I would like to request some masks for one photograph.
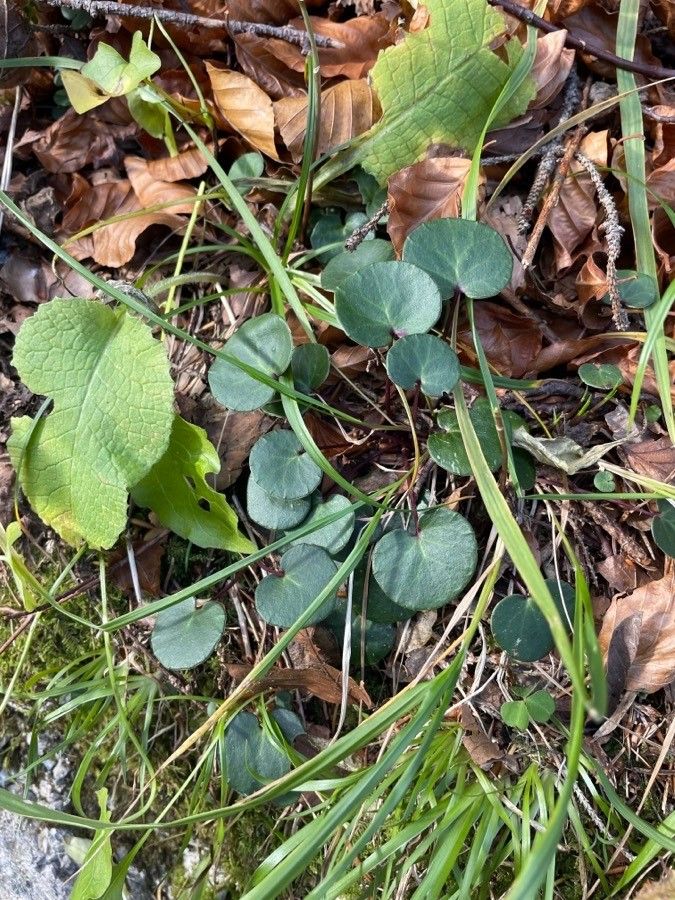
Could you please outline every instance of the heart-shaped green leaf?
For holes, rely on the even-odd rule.
[[[457,475],[470,475],[472,471],[460,432],[455,411],[451,409],[445,409],[440,411],[437,417],[437,423],[444,431],[430,435],[428,442],[428,450],[430,455],[439,466]],[[474,403],[468,413],[481,445],[482,451],[491,470],[496,471],[502,465],[502,449],[488,398],[480,397]],[[507,437],[510,441],[513,431],[524,423],[521,417],[509,410],[501,412]]]
[[[503,598],[494,609],[491,619],[491,626],[494,637],[499,646],[515,659],[526,662],[531,662],[540,659],[552,650],[554,644],[551,632],[546,620],[532,599],[518,594],[514,594]]]
[[[259,525],[272,530],[293,528],[301,523],[307,516],[311,508],[311,501],[309,497],[305,497],[295,500],[285,500],[274,497],[262,488],[251,476],[247,486],[247,508],[249,517]]]
[[[587,363],[580,366],[578,370],[578,375],[583,383],[593,388],[601,390],[610,390],[619,386],[624,380],[620,369],[616,365],[610,364],[595,364]]]
[[[368,582],[367,592],[364,588],[366,563],[364,559],[354,572],[353,589],[353,601],[355,609],[359,611],[365,607],[367,617],[369,621],[388,624],[405,621],[412,617],[415,611],[396,603],[386,595],[371,572]]]
[[[321,547],[332,554],[338,553],[349,541],[354,528],[355,515],[352,510],[336,521],[318,528],[314,531],[294,541],[292,545],[305,544]],[[320,502],[315,505],[310,515],[304,523],[305,527],[318,522],[330,515],[351,507],[351,502],[343,495],[334,495],[324,502]]]
[[[617,270],[617,288],[623,304],[631,308],[647,308],[653,305],[658,298],[658,287],[655,281],[651,276],[631,270]],[[602,298],[604,303],[610,305],[612,301],[608,293]]]
[[[514,728],[520,731],[525,731],[529,725],[530,719],[526,704],[521,700],[516,700],[503,703],[500,708],[500,714],[503,721],[508,727]]]
[[[326,551],[321,548],[306,544],[302,544],[291,548],[281,558],[281,575],[268,575],[258,585],[255,592],[256,606],[261,617],[270,624],[286,628],[291,626],[315,599],[335,575],[337,567]],[[334,595],[326,600],[310,620],[309,625],[325,619],[334,609],[338,598]]]
[[[277,376],[284,372],[290,363],[293,349],[291,333],[285,321],[274,313],[267,313],[246,321],[226,343],[223,349],[228,354],[265,375],[272,377]],[[246,411],[257,409],[272,400],[276,393],[275,389],[264,384],[226,360],[218,358],[210,369],[208,378],[211,391],[218,402],[231,410]]]
[[[321,211],[310,233],[310,242],[313,249],[319,249],[337,244],[343,244],[352,233],[366,223],[369,217],[360,211],[350,212],[343,223],[342,214],[334,209],[326,209]],[[319,261],[325,264],[343,252],[341,247],[334,247],[318,254]],[[366,241],[372,240],[375,236],[371,233],[366,236]]]
[[[132,488],[131,494],[135,504],[153,509],[161,524],[200,547],[224,549],[241,553],[252,553],[255,549],[254,545],[238,531],[238,518],[223,496],[211,488],[206,481],[206,474],[220,471],[219,455],[203,429],[189,423],[175,415],[169,446],[162,457],[142,480]]]
[[[555,711],[555,701],[551,695],[545,690],[538,690],[525,696],[524,701],[529,715],[532,720],[538,723],[544,723],[550,720]]]
[[[442,507],[424,513],[419,520],[419,530],[416,535],[400,529],[385,534],[378,542],[374,550],[372,560],[373,573],[382,590],[397,603],[412,610],[424,610],[437,608],[457,597],[473,576],[477,561],[477,545],[472,526],[458,513]]]
[[[279,430],[270,432],[259,439],[251,450],[249,461],[252,476],[261,488],[276,497],[285,500],[295,500],[306,496],[318,487],[322,477],[321,469],[312,461],[293,432],[289,430]]]
[[[610,472],[602,470],[596,473],[593,480],[594,487],[599,491],[605,493],[610,493],[614,491],[616,486],[615,476]]]
[[[206,660],[211,654],[221,638],[225,624],[225,613],[222,606],[215,602],[207,602],[197,608],[194,598],[190,597],[158,613],[151,638],[151,645],[153,652],[161,664],[169,669],[178,670],[193,668]]]
[[[292,355],[291,364],[291,369],[296,390],[308,394],[317,389],[327,378],[330,370],[330,356],[326,347],[317,343],[306,343],[295,348]]]
[[[236,715],[229,724],[225,737],[226,778],[232,788],[242,794],[247,795],[257,790],[264,784],[280,777],[290,771],[290,762],[288,756],[274,743],[270,737],[260,726],[256,717],[244,709]]]
[[[457,355],[446,342],[435,336],[427,334],[413,334],[402,338],[393,344],[387,355],[386,364],[389,376],[394,383],[407,390],[419,384],[424,395],[435,398],[452,391],[460,378],[460,365]]]
[[[264,158],[259,152],[255,151],[243,154],[236,159],[230,168],[228,176],[233,182],[243,180],[259,178],[264,173]]]
[[[419,268],[408,263],[393,261],[386,261],[373,264],[348,277],[337,286],[335,293],[335,310],[340,325],[348,336],[361,345],[371,347],[381,347],[389,344],[393,338],[409,334],[427,332],[438,320],[441,310],[441,298],[433,279]]]
[[[37,514],[71,544],[83,540],[95,548],[111,548],[126,524],[128,488],[139,482],[166,450],[173,421],[173,387],[164,346],[153,338],[150,329],[137,318],[92,300],[54,300],[39,306],[37,312],[24,323],[16,339],[13,362],[22,379],[32,392],[53,398],[53,411],[36,423],[27,416],[13,420],[8,449],[23,490]]]
[[[511,277],[513,264],[511,254],[502,236],[486,224],[466,219],[442,218],[423,223],[408,236],[403,248],[403,259],[421,268],[434,279],[444,299],[451,297],[457,288],[468,297],[477,299],[495,296],[507,285]]]
[[[668,556],[675,557],[675,508],[668,500],[659,501],[659,507],[661,514],[655,517],[652,522],[652,535],[657,546]]]
[[[347,278],[362,269],[376,263],[394,259],[394,250],[391,242],[380,239],[375,239],[362,242],[353,252],[345,251],[332,258],[321,274],[321,284],[324,289],[334,291]]]

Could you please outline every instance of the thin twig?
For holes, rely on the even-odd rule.
[[[298,46],[306,53],[309,48],[309,40],[305,31],[289,26],[274,26],[266,24],[227,19],[217,19],[156,7],[135,6],[110,0],[43,0],[47,5],[87,11],[91,16],[114,15],[145,19],[157,18],[164,22],[191,27],[196,26],[225,30],[231,35],[244,34],[252,34],[263,37],[279,39]],[[316,44],[323,48],[338,48],[343,45],[329,37],[316,35]]]
[[[595,58],[609,63],[620,69],[642,75],[652,80],[661,80],[675,77],[675,70],[624,59],[594,44],[581,39],[568,32],[564,42],[567,47],[591,54]],[[508,13],[523,22],[547,33],[557,32],[563,30],[557,26],[543,19],[513,0],[487,0],[490,5],[501,7]]]

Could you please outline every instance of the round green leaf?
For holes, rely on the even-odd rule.
[[[281,558],[282,575],[268,575],[258,585],[255,592],[255,600],[258,611],[262,618],[269,623],[281,627],[290,627],[307,608],[335,575],[337,568],[326,551],[321,548],[305,544],[292,547]],[[335,594],[323,603],[320,609],[310,620],[308,624],[312,624],[322,620],[333,611],[338,600]]]
[[[393,648],[396,634],[396,630],[389,624],[378,623],[365,619],[365,629],[363,616],[357,612],[352,618],[351,629],[351,650],[350,665],[359,666],[361,662],[361,645],[364,640],[364,661],[367,666],[375,665],[387,656]],[[345,611],[344,607],[331,615],[324,624],[328,626],[335,636],[338,645],[341,649],[344,639],[345,617]]]
[[[565,626],[570,630],[574,622],[576,598],[575,590],[573,586],[563,581],[559,581],[554,578],[546,578],[545,582],[551,594],[551,596]]]
[[[515,659],[526,662],[531,662],[542,658],[553,648],[554,644],[549,626],[533,600],[518,594],[513,594],[502,599],[494,609],[491,619],[491,626],[494,637],[499,646]]]
[[[595,474],[593,482],[595,488],[599,491],[605,493],[610,493],[614,491],[615,487],[615,478],[613,474],[607,471],[601,470]]]
[[[290,762],[286,754],[281,751],[259,725],[255,715],[243,709],[229,723],[225,737],[226,778],[232,788],[242,794],[247,795],[257,790],[264,784],[280,777],[290,771]]]
[[[544,723],[550,720],[555,711],[555,701],[551,695],[545,690],[538,690],[526,696],[523,701],[527,708],[530,718],[537,723]]]
[[[296,390],[307,394],[319,387],[328,376],[330,369],[330,356],[326,347],[317,343],[307,343],[296,347],[293,352],[291,362],[291,368]]]
[[[153,652],[161,664],[169,669],[176,670],[193,668],[206,660],[211,654],[221,638],[225,624],[225,613],[223,607],[217,602],[207,602],[198,608],[195,603],[195,598],[190,597],[158,613],[151,638],[151,645]]]
[[[311,501],[308,496],[294,500],[285,500],[274,497],[262,488],[251,476],[247,486],[247,508],[250,518],[258,524],[272,530],[293,528],[302,522],[308,514],[311,508]]]
[[[312,248],[319,249],[338,243],[342,244],[354,231],[368,221],[368,216],[360,211],[349,213],[343,223],[341,213],[334,210],[326,209],[321,211],[310,233],[310,241]],[[341,248],[335,247],[331,249],[327,249],[318,255],[319,261],[326,263],[343,252]],[[366,241],[372,240],[375,235],[371,233],[366,236]]]
[[[655,281],[651,276],[631,270],[616,270],[618,291],[624,305],[633,308],[647,308],[654,304],[658,298],[658,287]],[[602,299],[604,303],[611,305],[611,299],[608,292]]]
[[[407,620],[412,617],[415,611],[398,604],[385,594],[371,572],[369,577],[367,595],[364,591],[365,572],[367,566],[365,558],[355,570],[353,582],[353,604],[356,609],[361,610],[365,604],[367,620],[380,623],[389,624]]]
[[[394,383],[407,390],[419,383],[424,394],[435,398],[452,391],[460,378],[460,367],[458,357],[446,342],[435,336],[427,334],[413,334],[402,338],[393,344],[387,355],[386,364],[389,376]]]
[[[321,284],[324,289],[333,291],[348,277],[366,267],[378,262],[388,261],[394,259],[394,250],[391,242],[380,239],[375,239],[368,241],[363,241],[353,252],[345,251],[332,258],[326,266],[321,275]]]
[[[612,364],[595,364],[587,363],[580,366],[578,370],[578,375],[583,383],[593,388],[603,390],[610,390],[619,386],[623,381],[623,377],[619,368]]]
[[[437,464],[456,475],[470,475],[472,470],[464,446],[454,409],[444,409],[437,415],[437,423],[444,431],[430,435],[428,442],[428,451]],[[502,452],[501,445],[488,398],[480,397],[475,402],[468,413],[475,430],[487,463],[492,471],[499,469],[502,463]],[[523,424],[522,418],[511,411],[505,410],[502,414],[507,437],[518,427]]]
[[[264,160],[262,155],[258,152],[249,152],[238,157],[232,165],[229,171],[229,178],[234,181],[258,178],[263,174],[264,168]]]
[[[667,555],[671,557],[675,557],[675,509],[671,504],[666,501],[658,504],[661,511],[661,515],[655,517],[652,522],[652,535],[657,546]]]
[[[293,432],[289,430],[279,430],[270,432],[259,439],[252,449],[249,458],[251,474],[260,487],[277,498],[287,500],[294,500],[305,497],[318,487],[322,477],[321,469],[312,461]]]
[[[511,254],[504,240],[499,233],[484,223],[464,219],[442,218],[423,223],[408,236],[403,247],[403,259],[421,268],[433,278],[438,286],[443,298],[450,298],[458,287],[467,297],[477,299],[495,296],[507,285],[511,277],[513,264]]]
[[[283,373],[290,363],[293,348],[291,333],[285,321],[274,313],[267,313],[246,321],[225,344],[223,351],[265,375],[273,377]],[[208,378],[212,394],[220,404],[232,410],[247,411],[257,409],[274,398],[276,391],[222,358],[218,358],[211,367]]]
[[[530,719],[527,707],[524,701],[520,700],[504,702],[500,708],[500,714],[503,721],[507,726],[522,731],[526,730],[529,724]]]
[[[428,331],[438,320],[441,310],[441,298],[433,279],[420,269],[408,263],[393,261],[376,263],[353,274],[339,284],[335,292],[335,310],[339,323],[348,336],[363,346],[380,347],[389,344],[393,337]]]
[[[470,581],[477,563],[477,545],[472,526],[458,513],[441,507],[424,513],[419,520],[419,531],[416,535],[400,528],[386,534],[377,542],[372,559],[373,574],[383,591],[397,603],[412,610],[425,610],[440,607],[455,598]]]
[[[338,553],[349,541],[354,528],[355,515],[353,510],[331,524],[323,526],[301,538],[296,539],[291,545],[306,544],[321,547],[332,554]],[[340,495],[334,495],[324,502],[319,502],[313,509],[309,517],[304,523],[307,526],[341,510],[349,508],[351,504],[347,497]]]

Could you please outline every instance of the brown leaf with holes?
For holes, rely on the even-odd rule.
[[[373,16],[355,18],[344,22],[336,22],[323,18],[312,17],[311,20],[316,34],[331,38],[343,46],[332,48],[318,48],[321,75],[327,78],[342,76],[351,79],[362,79],[373,66],[379,52],[392,43],[391,25],[384,16],[377,14]],[[300,73],[304,71],[305,59],[299,47],[278,39],[273,39],[268,42],[269,50],[290,69]],[[304,30],[303,19],[297,18],[288,23],[293,27]]]
[[[272,102],[269,96],[248,76],[232,70],[219,68],[207,61],[206,68],[212,86],[215,104],[231,127],[240,134],[254,147],[274,159],[278,159],[274,138],[274,116]]]
[[[671,683],[675,677],[675,573],[671,572],[659,580],[653,581],[637,589],[628,596],[613,601],[604,617],[599,637],[599,645],[606,660],[614,634],[626,619],[637,614],[642,616],[637,650],[626,674],[625,690],[653,693]]]
[[[475,302],[474,308],[476,325],[484,349],[489,361],[501,375],[519,378],[529,371],[542,348],[542,334],[535,321],[515,313],[505,306],[485,301]],[[471,331],[466,321],[460,326],[459,337],[460,341],[469,346],[473,346]]]
[[[639,474],[667,483],[672,483],[675,476],[675,449],[669,437],[665,436],[657,439],[649,439],[633,444],[627,444],[623,447],[623,451],[632,470]]]
[[[43,132],[27,131],[14,148],[20,153],[27,148],[35,155],[46,170],[53,173],[75,173],[90,165],[96,169],[108,165],[114,164],[119,158],[116,142],[126,130],[105,125],[93,114],[78,115],[73,109],[70,109]]]
[[[589,176],[577,161],[573,159],[568,175],[561,188],[558,204],[551,210],[547,224],[554,238],[556,265],[559,270],[567,268],[574,262],[576,250],[584,243],[591,233],[598,217],[599,206],[595,190]],[[580,147],[582,153],[598,166],[603,167],[607,165],[607,131],[590,133],[583,140]]]
[[[93,232],[76,240],[64,241],[64,247],[77,259],[93,258],[99,264],[115,268],[120,267],[131,260],[136,250],[136,242],[143,232],[153,225],[161,225],[179,233],[184,229],[186,221],[184,217],[168,211],[145,212],[143,207],[129,180],[103,182],[92,187],[81,196],[63,217],[62,230],[67,235],[73,235],[90,226],[98,226],[100,222],[112,217],[127,216],[122,220],[94,228]]]
[[[318,154],[322,155],[368,130],[380,115],[380,108],[375,94],[365,79],[339,82],[321,94]],[[308,103],[307,97],[297,98],[285,98],[274,103],[275,119],[281,135],[295,162],[301,161],[307,121]]]
[[[387,230],[397,253],[400,254],[407,235],[423,222],[444,217],[458,217],[460,208],[461,196],[470,167],[470,160],[460,157],[438,157],[421,161],[402,169],[390,177],[388,183],[389,215]]]
[[[253,34],[241,34],[234,37],[237,60],[243,72],[259,85],[274,101],[287,97],[302,97],[305,93],[305,85],[304,74],[290,69],[270,51],[270,40]]]

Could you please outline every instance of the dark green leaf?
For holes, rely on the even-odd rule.
[[[283,556],[281,560],[282,575],[268,575],[258,585],[255,592],[256,606],[261,617],[270,624],[286,628],[291,626],[315,599],[335,574],[338,569],[326,551],[321,548],[306,544],[291,547]],[[307,624],[312,624],[322,620],[334,610],[337,601],[336,594],[326,600]]]
[[[285,500],[274,497],[262,488],[251,476],[247,486],[247,508],[250,518],[259,525],[272,530],[293,528],[301,523],[307,516],[311,508],[311,501],[309,496],[294,500]]]
[[[153,652],[161,664],[169,669],[187,669],[195,667],[206,660],[214,650],[220,639],[225,625],[225,614],[222,606],[215,602],[206,602],[200,608],[196,607],[194,597],[186,599],[158,613],[151,638],[151,644]]]
[[[394,250],[391,242],[380,239],[374,239],[370,241],[364,241],[352,252],[344,251],[333,257],[326,266],[321,276],[321,286],[327,290],[333,291],[348,277],[366,267],[378,262],[393,260],[394,256]]]
[[[587,363],[580,366],[578,370],[578,375],[583,383],[593,388],[603,390],[610,390],[619,386],[623,381],[623,377],[620,370],[617,366],[610,364],[595,364]]]
[[[544,617],[532,599],[514,593],[502,599],[494,609],[491,619],[491,626],[494,637],[499,646],[515,659],[527,662],[535,661],[542,658],[552,649],[554,644],[550,629]]]
[[[452,391],[460,378],[460,365],[457,355],[446,342],[435,336],[427,334],[413,334],[402,338],[393,344],[387,355],[386,364],[389,376],[393,382],[405,389],[410,389],[419,383],[422,391],[425,395],[435,398]]]

